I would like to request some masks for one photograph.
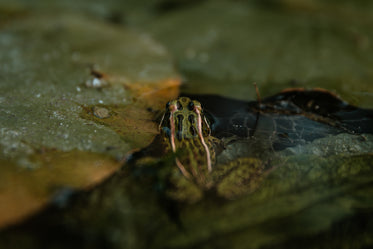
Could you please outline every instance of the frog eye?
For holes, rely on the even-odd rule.
[[[189,101],[188,108],[190,111],[194,110],[194,103],[191,101],[190,103]]]
[[[162,127],[161,130],[167,137],[170,137],[171,131],[170,133],[170,129],[167,127]]]

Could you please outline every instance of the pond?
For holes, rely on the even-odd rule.
[[[295,1],[161,0],[148,3],[144,1],[66,1],[56,3],[18,0],[0,3],[0,190],[0,248],[299,248],[367,248],[373,245],[373,167],[373,106],[372,15],[373,5],[366,1]]]

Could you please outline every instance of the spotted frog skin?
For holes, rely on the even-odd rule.
[[[173,154],[174,168],[167,168],[165,172],[160,168],[159,179],[164,179],[166,183],[165,195],[170,198],[183,202],[195,202],[201,199],[207,193],[215,193],[219,196],[229,199],[235,198],[256,189],[263,171],[263,164],[259,159],[253,158],[237,158],[227,164],[217,165],[216,160],[217,156],[224,148],[223,142],[219,139],[211,135],[211,124],[207,117],[200,103],[187,97],[181,97],[167,103],[165,111],[159,124],[160,134],[155,138],[150,146],[132,155],[129,162],[136,162],[137,165],[157,165],[153,159],[162,156]],[[161,178],[167,174],[167,179]]]
[[[163,142],[167,152],[178,153],[175,159],[175,163],[181,172],[186,178],[191,180],[200,186],[208,188],[211,184],[210,174],[215,163],[215,159],[216,155],[215,150],[216,145],[220,140],[211,136],[211,130],[209,121],[207,119],[200,103],[187,97],[181,97],[167,103],[165,112],[159,126],[160,131],[163,137]]]

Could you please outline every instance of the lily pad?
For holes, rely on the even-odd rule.
[[[147,145],[153,138],[157,129],[152,119],[154,115],[145,109],[150,106],[156,109],[170,98],[177,96],[180,81],[172,65],[170,56],[164,48],[147,36],[96,21],[82,16],[73,15],[49,15],[45,14],[14,18],[8,17],[0,35],[0,69],[1,73],[0,98],[0,156],[2,166],[0,170],[1,180],[0,203],[7,203],[0,206],[0,227],[16,221],[39,209],[52,199],[56,192],[49,189],[62,188],[81,189],[98,183],[120,167],[120,162],[129,151]],[[111,118],[121,117],[114,127],[109,127],[97,121],[97,109],[90,118],[80,116],[86,106],[101,106],[112,105],[109,112],[117,112]],[[48,160],[33,160],[41,149]],[[113,104],[122,106],[121,111],[117,111]],[[97,168],[96,164],[108,165]],[[12,179],[16,179],[16,188]]]
[[[184,8],[172,9],[160,13],[162,18],[155,18],[150,22],[138,24],[167,46],[177,59],[178,68],[188,81],[182,90],[187,93],[200,94],[218,94],[245,100],[256,99],[255,90],[251,83],[257,82],[263,96],[269,96],[289,87],[321,87],[335,91],[350,103],[372,108],[371,96],[373,76],[371,58],[373,33],[371,27],[373,20],[371,13],[372,3],[365,1],[345,1],[336,3],[335,1],[309,0],[293,1],[283,0],[276,1],[198,1]],[[182,1],[160,1],[164,2],[184,2]]]

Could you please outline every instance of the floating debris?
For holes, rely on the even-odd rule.
[[[94,106],[92,109],[94,115],[98,118],[103,119],[108,118],[112,115],[110,115],[110,111],[107,109],[103,107]]]
[[[92,69],[90,69],[90,77],[87,81],[86,79],[85,86],[88,88],[94,88],[101,89],[101,88],[109,86],[109,84],[107,80],[107,75],[96,70]]]

